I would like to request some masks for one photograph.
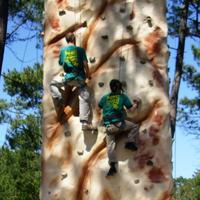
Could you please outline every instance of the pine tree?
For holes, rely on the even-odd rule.
[[[199,28],[200,24],[198,20],[199,20],[199,9],[200,1],[198,0],[191,0],[193,1],[185,0],[176,0],[175,1],[171,1],[167,2],[169,3],[168,7],[169,9],[168,14],[169,34],[173,37],[178,38],[178,46],[176,60],[175,73],[174,78],[172,84],[172,88],[170,100],[171,106],[171,120],[172,136],[174,136],[175,131],[178,106],[178,97],[180,86],[181,81],[183,73],[184,59],[187,55],[184,53],[185,49],[185,43],[187,38],[200,38],[200,33]]]
[[[0,110],[3,114],[0,121],[9,123],[9,128],[6,137],[6,141],[4,145],[0,150],[1,157],[0,166],[0,200],[39,200],[40,166],[41,125],[40,127],[41,115],[42,81],[42,66],[35,64],[34,67],[26,67],[21,73],[15,69],[4,74],[5,85],[4,86],[4,91],[11,97],[11,101],[3,99],[0,100]]]

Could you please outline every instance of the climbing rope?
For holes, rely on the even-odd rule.
[[[120,79],[122,79],[121,75],[122,71],[122,63],[124,62],[123,55],[123,47],[120,47],[119,60],[119,71],[118,78],[121,82],[122,80]],[[122,27],[121,40],[123,40],[124,36],[124,28],[122,23]],[[126,4],[125,6],[124,10],[126,8]]]
[[[76,14],[75,9],[76,5],[75,0],[73,0],[73,11],[75,23],[76,24],[77,19],[76,18]]]
[[[126,56],[126,59],[123,54],[123,49],[125,48],[121,47],[120,46],[119,61],[119,72],[118,77],[120,81],[123,81],[121,76],[122,76],[123,65],[126,61],[128,58],[129,48],[128,51],[126,49],[124,50],[127,51]],[[124,4],[123,6],[120,10],[121,13],[123,11],[124,13],[127,8],[127,0],[122,4]],[[124,32],[125,30],[124,31],[125,28],[123,23],[122,25],[122,29],[121,40],[123,40],[124,36]]]
[[[174,156],[174,160],[173,167],[174,175],[173,179],[176,179],[176,162],[177,148],[176,137],[176,133],[172,142],[174,142],[174,150],[173,154]],[[176,185],[174,185],[175,188],[174,193],[175,195],[174,194],[175,199],[177,199],[176,192]]]
[[[29,40],[27,40],[26,43],[23,55],[21,63],[20,72],[22,68],[23,67],[24,61],[27,51],[28,44]],[[27,36],[27,38],[29,38],[31,32],[30,28]],[[32,26],[32,23],[31,24]]]
[[[82,41],[82,35],[80,31],[79,40],[79,45],[82,46],[82,43],[81,45]],[[81,23],[82,19],[82,15],[81,10],[79,10],[80,13],[79,19],[79,23]],[[79,3],[79,9],[80,9],[81,5],[80,0],[78,1]]]

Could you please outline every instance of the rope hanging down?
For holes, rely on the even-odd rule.
[[[119,71],[118,78],[120,81],[124,81],[122,79],[122,74],[123,66],[126,61],[128,58],[128,52],[129,50],[127,51],[126,58],[125,57],[123,54],[123,47],[120,47],[119,60]],[[127,2],[126,0],[123,4],[123,7],[120,8],[120,12],[125,12],[127,8]],[[124,30],[125,28],[123,23],[122,25],[122,29],[121,40],[125,39],[124,38]]]

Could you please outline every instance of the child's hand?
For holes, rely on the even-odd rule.
[[[141,99],[137,98],[138,99],[133,99],[133,102],[136,108],[139,108],[139,106],[141,103]]]

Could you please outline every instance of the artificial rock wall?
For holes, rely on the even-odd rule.
[[[45,0],[44,59],[44,72],[43,123],[42,179],[40,199],[45,200],[171,200],[172,178],[171,147],[171,137],[169,119],[168,81],[167,72],[168,51],[166,43],[167,32],[166,17],[166,5],[164,0]],[[56,112],[49,90],[49,84],[52,78],[63,71],[58,64],[59,49],[66,44],[64,37],[67,32],[74,32],[77,37],[77,43],[86,49],[90,68],[91,79],[88,84],[92,92],[93,124],[99,125],[98,132],[94,133],[81,131],[81,126],[78,115],[78,102],[77,91],[70,88],[63,92],[67,107],[71,107],[72,111],[65,109],[65,116],[62,110]],[[136,96],[141,98],[142,104],[136,112],[127,114],[128,119],[140,124],[139,147],[137,152],[126,151],[123,146],[126,138],[126,133],[118,139],[117,151],[119,162],[118,173],[114,176],[106,179],[105,175],[109,168],[107,159],[105,137],[96,109],[97,103],[104,94],[109,91],[109,82],[113,77],[122,80],[126,92],[131,99]],[[66,123],[67,127],[62,124]]]

